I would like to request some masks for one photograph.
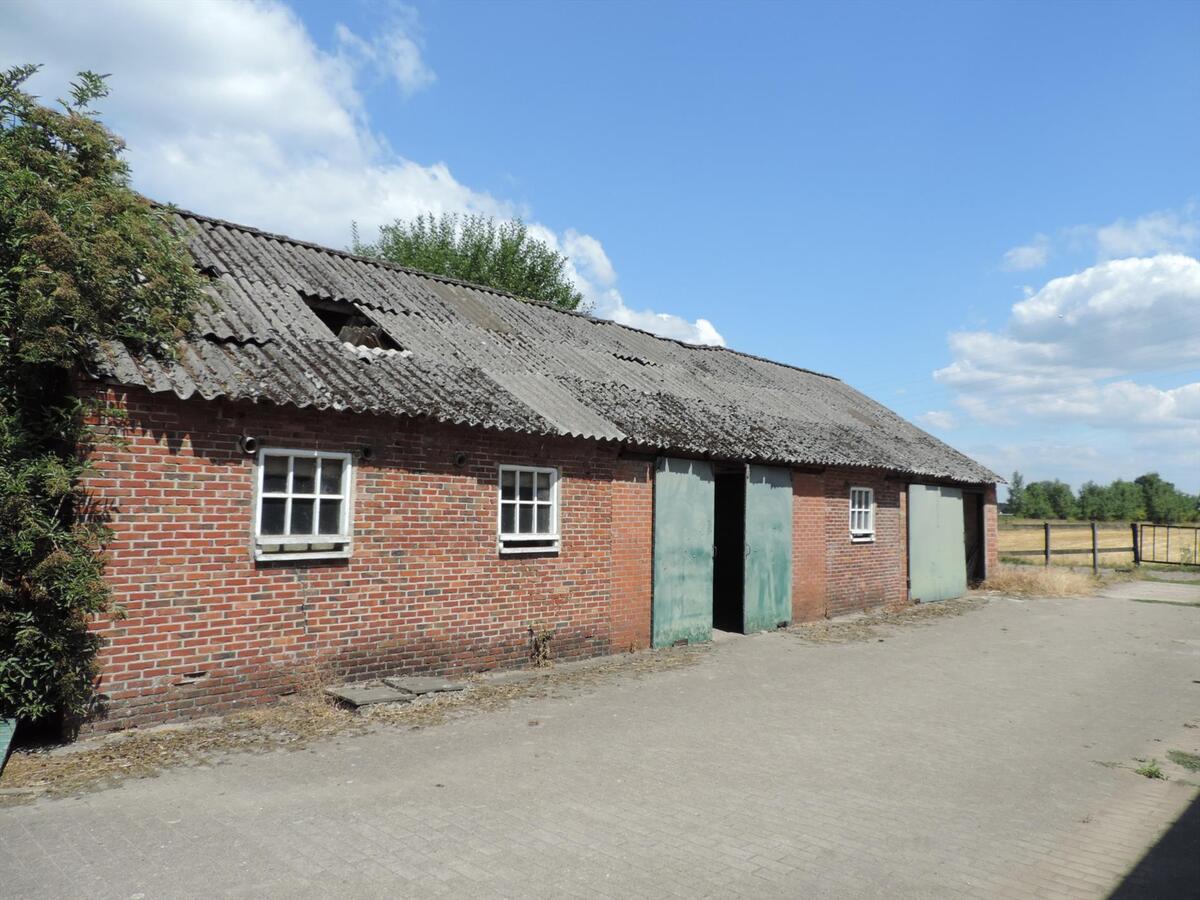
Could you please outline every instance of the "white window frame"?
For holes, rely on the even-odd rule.
[[[497,544],[499,553],[506,555],[514,554],[555,553],[559,552],[561,540],[559,526],[560,518],[559,469],[554,467],[500,464],[497,469]],[[546,501],[537,501],[536,496],[536,478],[537,474],[548,474],[550,482],[550,533],[531,533],[525,532],[507,533],[503,532],[503,510],[506,504],[515,506],[514,525],[519,527],[521,505],[534,505],[534,524],[536,528],[536,505],[546,505]],[[531,502],[519,500],[519,482],[521,473],[533,473],[535,497]],[[502,480],[505,472],[513,472],[516,485],[517,497],[512,500],[504,500],[502,490]]]
[[[351,453],[341,452],[265,447],[258,451],[254,511],[254,556],[257,561],[279,561],[346,558],[351,555],[352,531],[353,460]],[[306,535],[265,535],[261,533],[262,510],[264,499],[286,499],[284,518],[286,531],[291,529],[291,500],[296,499],[314,499],[313,532]],[[294,464],[296,458],[339,460],[342,464],[342,477],[339,494],[320,494],[320,471],[314,471],[314,493],[298,493],[291,492]],[[268,492],[264,490],[266,461],[268,457],[288,457],[288,489],[283,492]],[[319,500],[335,498],[341,501],[338,535],[324,535],[316,533],[320,521]],[[293,547],[308,544],[308,550],[263,549],[267,547]],[[332,549],[312,549],[313,545],[333,545]]]
[[[849,526],[851,541],[856,542],[873,542],[875,538],[875,515],[876,507],[873,488],[862,486],[851,486],[849,496]],[[856,494],[861,496],[865,494],[866,506],[860,504],[856,506]],[[857,512],[865,515],[865,523],[863,516],[856,516]]]

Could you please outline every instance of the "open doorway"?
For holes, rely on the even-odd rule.
[[[721,631],[742,633],[744,628],[745,499],[746,491],[746,478],[744,466],[715,471],[715,511],[713,575],[713,627]]]
[[[972,587],[982,582],[986,576],[984,542],[983,495],[978,492],[963,491],[964,546],[967,580]]]

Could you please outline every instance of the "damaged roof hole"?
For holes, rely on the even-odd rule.
[[[304,302],[328,330],[331,336],[344,343],[372,350],[400,351],[404,349],[362,310],[349,302],[304,296]]]

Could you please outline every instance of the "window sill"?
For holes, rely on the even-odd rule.
[[[560,551],[560,542],[556,539],[541,539],[541,544],[535,541],[525,542],[501,542],[498,547],[499,555],[529,555],[536,554],[557,555]]]
[[[874,543],[876,539],[874,535],[851,535],[850,539],[852,543]]]
[[[254,552],[254,558],[256,562],[263,562],[276,563],[294,561],[329,560],[345,559],[351,557],[351,548],[348,544],[336,549],[305,550],[292,552],[277,550],[266,551],[256,546]]]

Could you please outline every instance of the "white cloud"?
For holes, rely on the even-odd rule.
[[[1192,253],[1200,248],[1200,205],[1193,201],[1178,209],[1157,211],[1131,219],[1122,218],[1104,226],[1074,225],[1057,230],[1053,237],[1038,233],[1030,243],[1011,248],[1003,255],[1002,268],[1009,271],[1027,271],[1043,267],[1055,253],[1093,254],[1097,261],[1168,254]]]
[[[725,346],[725,340],[709,320],[702,318],[690,321],[674,314],[630,309],[615,286],[617,274],[600,242],[591,236],[568,230],[560,241],[557,235],[542,226],[532,225],[528,228],[532,236],[545,242],[568,257],[568,275],[575,281],[594,315],[662,336],[698,345]]]
[[[392,9],[392,14],[368,41],[361,38],[342,23],[336,24],[335,33],[343,52],[357,65],[369,64],[379,75],[392,79],[407,97],[432,85],[436,80],[436,75],[423,61],[417,14],[411,8],[396,4]]]
[[[616,280],[616,273],[600,242],[590,235],[580,234],[569,228],[563,237],[563,250],[590,279],[603,287],[611,286]]]
[[[1003,268],[1010,271],[1025,271],[1043,267],[1047,262],[1050,250],[1050,241],[1046,235],[1038,234],[1030,244],[1013,247],[1004,254],[1003,263]]]
[[[704,318],[688,321],[678,316],[646,310],[634,310],[627,307],[617,295],[597,304],[597,313],[619,323],[692,344],[715,346],[725,346],[725,340],[709,320]]]
[[[1038,419],[1060,423],[1087,423],[1107,427],[1190,428],[1200,423],[1200,382],[1164,387],[1136,380],[1148,372],[1195,372],[1200,361],[1200,261],[1175,253],[1143,258],[1112,260],[1052,281],[1014,306],[1005,332],[962,332],[949,335],[955,361],[935,373],[935,379],[955,390],[958,404],[976,419],[995,422],[1015,422]]]
[[[81,3],[51,2],[6,5],[4,29],[0,29],[0,65],[40,61],[46,68],[30,83],[33,90],[52,97],[62,95],[77,69],[111,73],[112,96],[99,104],[106,122],[125,138],[136,187],[149,196],[187,208],[334,246],[347,245],[351,220],[370,238],[379,224],[427,211],[479,213],[496,216],[529,215],[527,209],[459,182],[444,162],[421,163],[399,156],[372,127],[356,83],[368,73],[389,80],[405,95],[429,87],[436,77],[423,60],[415,12],[396,5],[369,39],[338,25],[334,52],[319,48],[301,20],[279,0],[241,0],[219,3],[164,3],[147,0]],[[597,238],[569,230],[561,236],[539,225],[570,256],[573,277],[599,314],[697,343],[724,343],[711,324],[656,312],[632,313],[615,289],[616,273]]]
[[[916,417],[918,422],[929,427],[941,430],[949,430],[955,428],[957,424],[957,420],[955,416],[952,412],[943,410],[931,410]]]
[[[1195,247],[1200,240],[1200,228],[1195,219],[1196,207],[1190,204],[1182,212],[1164,211],[1148,214],[1130,221],[1122,219],[1096,230],[1097,248],[1101,258],[1106,259],[1167,253],[1181,253]]]

